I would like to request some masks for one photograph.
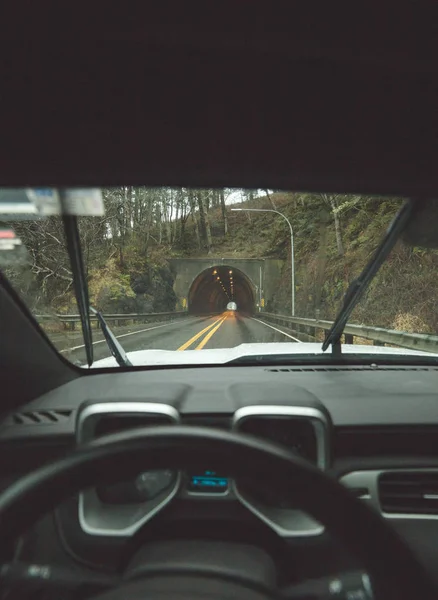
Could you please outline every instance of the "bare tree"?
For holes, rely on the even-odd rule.
[[[224,226],[224,235],[226,236],[228,232],[228,219],[225,202],[225,196],[224,189],[221,189],[219,193],[220,197],[221,210]]]
[[[266,189],[264,190],[268,199],[273,210],[277,210],[277,207],[273,199],[268,190],[269,189]]]
[[[201,248],[201,241],[198,221],[195,208],[195,201],[193,191],[190,189],[187,191],[189,204],[193,222],[194,224],[195,234],[197,242],[198,248]]]
[[[198,190],[197,196],[201,225],[202,230],[207,248],[209,254],[212,247],[212,241],[210,225],[207,208],[206,207],[206,201],[205,194],[203,190]]]
[[[324,282],[325,271],[327,262],[327,226],[329,219],[329,214],[327,208],[323,207],[320,211],[319,218],[319,244],[316,276],[315,281],[315,317],[320,318],[321,301]]]
[[[341,226],[340,222],[338,206],[339,195],[320,194],[321,199],[323,200],[325,204],[329,207],[334,220],[335,233],[338,253],[340,256],[344,256],[344,248],[342,238]]]

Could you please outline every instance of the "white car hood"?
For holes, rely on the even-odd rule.
[[[127,356],[133,366],[184,365],[215,364],[223,364],[241,357],[255,357],[263,355],[295,355],[319,356],[323,354],[321,350],[321,343],[309,343],[256,343],[242,344],[231,348],[209,349],[178,351],[154,349],[128,352]],[[438,354],[399,348],[392,348],[379,346],[343,344],[342,352],[351,354],[421,356],[438,357]],[[113,356],[94,362],[92,368],[111,367],[119,366]],[[330,354],[330,349],[324,354]]]

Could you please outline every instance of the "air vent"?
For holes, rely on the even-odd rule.
[[[256,405],[241,408],[236,411],[233,418],[233,429],[248,434],[277,443],[284,446],[323,469],[327,467],[329,460],[328,433],[328,424],[325,414],[315,407],[293,406]]]
[[[399,472],[387,472],[380,475],[378,481],[379,502],[384,513],[438,515],[438,471],[424,471],[418,472],[403,471]]]
[[[43,424],[45,425],[59,423],[69,419],[73,412],[71,409],[61,409],[63,410],[55,409],[53,410],[49,409],[36,411],[19,412],[12,415],[9,422],[18,425],[34,425]]]
[[[118,414],[114,415],[102,415],[95,425],[93,437],[97,438],[103,436],[121,432],[132,429],[150,427],[168,425],[174,422],[172,418],[168,415],[160,414],[149,414],[123,415]]]
[[[378,367],[369,365],[362,365],[358,366],[332,366],[324,367],[320,366],[298,367],[286,367],[266,368],[265,371],[276,373],[301,372],[322,372],[345,371],[371,371],[375,372],[376,370],[383,371],[437,371],[438,369],[434,367],[429,367],[389,366],[379,365]]]

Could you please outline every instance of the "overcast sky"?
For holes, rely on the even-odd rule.
[[[241,189],[237,189],[228,194],[228,195],[226,199],[226,204],[232,204],[239,203],[243,201],[242,191]],[[258,190],[254,190],[255,197],[256,196],[265,195],[265,190],[259,189]]]

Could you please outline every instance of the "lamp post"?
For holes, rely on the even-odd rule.
[[[295,314],[295,275],[294,252],[294,244],[293,229],[291,224],[288,218],[282,213],[276,210],[272,209],[263,209],[241,208],[232,208],[231,211],[248,212],[269,212],[277,214],[281,216],[288,224],[290,231],[291,255],[291,312],[293,317]]]

